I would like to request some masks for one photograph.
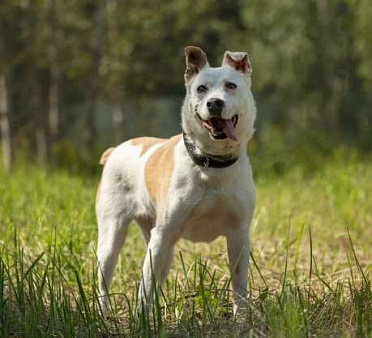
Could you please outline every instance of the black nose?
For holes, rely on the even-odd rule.
[[[216,116],[220,117],[221,115],[221,113],[224,107],[224,101],[220,99],[216,98],[212,98],[207,101],[207,107],[212,116]]]

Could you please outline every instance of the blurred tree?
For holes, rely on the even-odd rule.
[[[355,45],[358,56],[360,60],[358,71],[364,82],[365,89],[372,90],[372,36],[370,33],[372,30],[372,8],[370,0],[349,0],[348,2],[355,10],[355,14],[353,31],[355,40]]]
[[[104,0],[96,0],[91,4],[94,8],[93,17],[93,26],[92,49],[92,57],[90,73],[90,83],[88,97],[88,101],[89,107],[86,122],[86,140],[88,147],[92,147],[96,138],[95,117],[96,110],[99,93],[102,87],[99,75],[100,65],[103,52],[102,47],[104,39],[104,26],[105,22],[104,7]]]
[[[0,124],[1,136],[3,159],[4,167],[7,172],[11,172],[13,163],[13,158],[11,136],[9,117],[8,97],[5,72],[0,68]]]
[[[103,78],[105,94],[108,98],[113,108],[112,117],[112,123],[114,127],[115,137],[115,142],[120,142],[123,138],[123,123],[124,119],[123,102],[125,99],[125,89],[123,81],[123,78],[128,67],[125,57],[126,49],[127,46],[125,32],[125,25],[121,26],[122,11],[124,10],[121,6],[121,2],[116,0],[105,0],[105,8],[107,35],[106,37],[105,52],[102,56],[102,62],[100,72]]]
[[[48,158],[49,146],[48,120],[47,109],[47,90],[43,76],[47,63],[47,54],[46,29],[45,25],[46,21],[45,8],[42,2],[27,0],[20,0],[21,14],[21,42],[23,46],[23,53],[21,54],[23,66],[25,67],[25,87],[28,89],[26,95],[28,103],[28,112],[32,118],[32,126],[36,139],[36,145],[37,159],[40,164],[45,164]]]
[[[57,7],[58,3],[56,0],[46,0],[46,10],[48,17],[48,23],[49,37],[48,41],[49,65],[49,105],[48,109],[49,131],[51,137],[54,141],[58,138],[59,134],[60,115],[59,110],[59,93],[60,69],[58,59],[59,50],[58,46],[61,32],[60,32],[58,16],[57,14],[59,10]]]
[[[354,109],[347,116],[357,121],[358,125],[356,134],[362,147],[371,150],[372,138],[372,115],[371,111],[372,101],[371,93],[372,89],[372,36],[370,33],[372,29],[372,9],[370,1],[366,0],[349,0],[348,3],[353,10],[353,20],[348,30],[352,36],[352,42],[353,62],[351,66],[356,71],[353,78],[354,94],[349,100]]]
[[[10,34],[15,31],[11,23],[17,18],[13,11],[14,5],[9,1],[4,1],[0,6],[0,126],[2,149],[2,154],[4,167],[7,172],[11,172],[13,165],[13,146],[11,130],[10,111],[9,103],[10,95],[8,88],[9,78],[11,74],[10,70],[11,70],[15,62],[15,51],[18,47],[17,43],[10,43],[11,39]]]

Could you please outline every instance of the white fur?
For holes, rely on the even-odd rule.
[[[147,191],[144,176],[146,162],[160,144],[154,145],[140,157],[142,145],[132,145],[129,140],[117,147],[108,159],[103,171],[100,194],[97,201],[96,210],[99,229],[98,239],[99,287],[104,306],[108,308],[107,297],[107,290],[111,284],[113,273],[119,253],[124,243],[129,223],[134,219],[141,229],[148,246],[143,268],[141,291],[142,300],[146,303],[151,295],[153,286],[151,271],[153,269],[155,279],[161,283],[165,280],[173,258],[173,247],[180,238],[196,241],[210,242],[219,236],[226,236],[234,293],[234,311],[242,307],[246,293],[249,253],[249,227],[255,207],[255,193],[251,168],[246,150],[248,140],[252,137],[254,131],[253,126],[256,114],[255,104],[250,89],[250,75],[238,71],[227,65],[217,68],[210,68],[208,64],[186,85],[187,93],[182,112],[182,124],[185,131],[202,151],[209,154],[224,155],[228,154],[239,156],[238,162],[224,169],[204,168],[195,165],[189,155],[181,138],[175,148],[173,161],[174,165],[166,206],[156,213],[156,208]],[[195,116],[195,105],[202,119],[208,119],[206,101],[212,97],[222,98],[226,104],[222,117],[227,119],[239,113],[239,122],[236,129],[237,141],[229,140],[212,140],[207,131]],[[207,83],[210,88],[203,98],[195,92],[200,83]],[[226,91],[224,83],[228,80],[238,84],[233,93]]]

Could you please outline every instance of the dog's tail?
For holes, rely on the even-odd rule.
[[[115,150],[115,147],[111,147],[109,148],[103,152],[103,153],[100,159],[99,163],[103,166],[105,165],[113,151]]]

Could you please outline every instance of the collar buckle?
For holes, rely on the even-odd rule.
[[[208,169],[208,168],[210,164],[210,158],[209,157],[205,157],[206,161],[205,159],[204,168],[207,169]]]

